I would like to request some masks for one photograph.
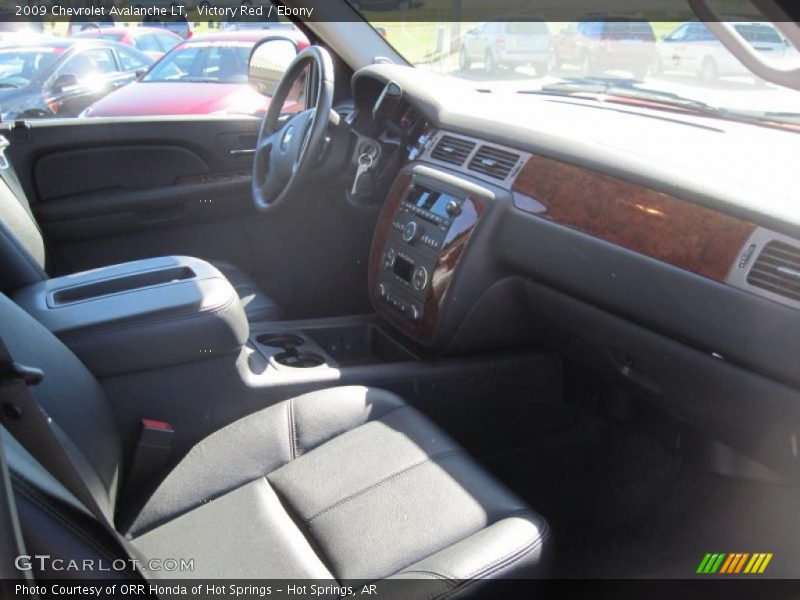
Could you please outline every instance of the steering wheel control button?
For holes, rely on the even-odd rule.
[[[406,224],[403,230],[402,237],[405,242],[412,244],[419,238],[422,233],[422,228],[418,225],[416,221],[411,221]]]
[[[412,284],[415,290],[419,291],[423,291],[427,287],[429,275],[427,269],[423,266],[418,266],[415,270],[413,274],[412,280]]]
[[[393,268],[396,258],[396,254],[394,250],[390,248],[390,249],[386,251],[384,258],[384,265],[385,269],[390,270]]]

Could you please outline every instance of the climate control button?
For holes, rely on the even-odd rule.
[[[405,242],[412,244],[422,235],[423,231],[422,227],[415,221],[409,221],[405,226],[402,233],[402,237]]]
[[[423,291],[427,287],[429,278],[427,269],[423,266],[418,266],[414,271],[412,279],[412,284],[414,288],[418,291]]]
[[[384,256],[384,265],[385,269],[390,270],[393,268],[395,262],[396,256],[395,250],[390,248],[386,252]]]

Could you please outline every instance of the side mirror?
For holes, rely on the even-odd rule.
[[[60,92],[67,88],[78,85],[78,79],[74,74],[66,73],[58,76],[51,86],[54,91]]]
[[[297,46],[291,39],[279,37],[270,37],[259,42],[251,52],[248,64],[248,78],[251,85],[259,92],[268,96],[272,96],[278,84],[289,66],[298,54]]]

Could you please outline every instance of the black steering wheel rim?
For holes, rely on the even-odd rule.
[[[334,89],[334,73],[333,62],[328,51],[318,46],[310,46],[298,54],[282,76],[273,95],[261,125],[253,163],[252,190],[254,204],[257,210],[264,212],[280,207],[319,157],[324,144],[329,123],[331,119]],[[292,116],[284,123],[280,122],[282,108],[297,79],[305,74],[307,68],[311,69],[312,85],[316,79],[314,106]]]

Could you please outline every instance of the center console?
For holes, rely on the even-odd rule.
[[[373,243],[370,270],[370,295],[377,312],[402,331],[423,342],[430,340],[434,333],[445,301],[463,254],[484,210],[484,202],[456,183],[417,171],[405,171],[400,174],[391,191],[380,218]]]
[[[130,262],[46,280],[21,289],[15,293],[14,300],[65,343],[97,377],[106,377],[184,364],[240,352],[248,338],[249,330],[247,319],[236,292],[221,272],[207,262],[191,257],[172,256]]]

